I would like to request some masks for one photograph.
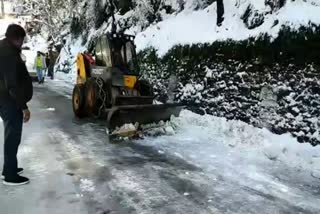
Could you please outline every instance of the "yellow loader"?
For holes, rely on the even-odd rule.
[[[116,33],[109,33],[101,36],[96,40],[90,53],[94,56],[94,63],[87,54],[79,53],[77,57],[77,80],[73,92],[73,111],[77,118],[90,117],[105,117],[109,128],[113,129],[129,123],[136,124],[145,124],[169,120],[171,115],[178,116],[184,105],[175,103],[159,104],[154,104],[154,97],[153,88],[148,81],[140,79],[134,40],[134,36]]]

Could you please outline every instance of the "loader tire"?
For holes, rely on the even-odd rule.
[[[141,96],[154,96],[154,93],[153,88],[149,82],[145,80],[139,80],[137,83],[136,88],[139,92]]]
[[[95,79],[96,78],[89,78],[86,83],[85,92],[85,108],[89,115],[94,116],[96,116],[98,113],[100,105],[101,107],[101,102],[99,96],[99,87]]]
[[[76,117],[80,118],[84,118],[86,115],[85,108],[84,110],[85,104],[85,93],[84,86],[79,84],[76,84],[73,90],[72,100],[73,106],[73,110]]]

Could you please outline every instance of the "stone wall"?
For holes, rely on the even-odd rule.
[[[223,117],[232,120],[241,120],[253,125],[267,128],[275,133],[280,134],[288,132],[297,137],[299,142],[307,142],[313,145],[320,144],[319,128],[320,114],[320,47],[320,35],[319,27],[315,26],[311,28],[303,28],[296,32],[284,27],[278,38],[271,43],[267,36],[254,40],[249,40],[241,42],[234,42],[230,41],[190,46],[177,46],[161,59],[157,57],[155,50],[147,50],[140,53],[141,61],[141,71],[146,79],[152,82],[159,100],[165,102],[169,99],[167,95],[173,93],[176,101],[187,103],[189,109],[201,114],[205,113]],[[174,92],[168,91],[169,83],[172,78],[178,79]]]

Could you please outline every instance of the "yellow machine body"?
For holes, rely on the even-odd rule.
[[[178,116],[183,106],[175,103],[157,105],[153,104],[154,99],[153,86],[147,81],[141,80],[135,52],[134,37],[129,35],[112,33],[112,34],[103,35],[96,40],[93,50],[89,52],[95,55],[95,64],[91,65],[89,61],[84,54],[80,53],[77,56],[77,78],[73,93],[73,109],[76,116],[80,118],[88,116],[103,117],[107,117],[107,123],[109,128],[121,127],[124,124],[130,123],[137,124],[143,124],[169,120],[172,115]]]
[[[85,66],[84,57],[80,52],[77,56],[77,79],[76,84],[83,84],[85,83],[87,78]]]
[[[136,76],[124,75],[124,83],[125,87],[130,88],[128,89],[133,89],[135,86],[137,82],[137,78]]]

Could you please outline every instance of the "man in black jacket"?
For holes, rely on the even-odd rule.
[[[18,175],[22,173],[23,169],[18,167],[17,154],[19,145],[21,141],[22,130],[23,122],[28,122],[30,118],[30,112],[28,109],[27,103],[31,100],[33,93],[33,89],[32,82],[25,64],[21,58],[21,50],[26,33],[22,27],[18,25],[13,24],[8,27],[5,36],[7,37],[0,41],[0,115],[3,121],[4,127],[4,163],[2,175],[3,183],[7,185],[11,185],[15,186],[29,183],[29,179]]]

